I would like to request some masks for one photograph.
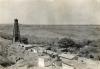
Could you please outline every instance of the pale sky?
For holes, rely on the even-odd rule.
[[[0,24],[12,24],[14,18],[18,18],[19,19],[19,23],[24,24],[53,24],[51,25],[60,24],[64,24],[62,25],[67,24],[99,24],[100,26],[100,0],[0,0]]]

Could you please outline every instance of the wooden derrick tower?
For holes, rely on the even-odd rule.
[[[13,42],[12,40],[13,43],[18,42],[20,42],[21,41],[20,36],[20,32],[19,28],[18,19],[14,19],[14,23],[13,34]]]

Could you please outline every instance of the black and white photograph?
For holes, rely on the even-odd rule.
[[[0,69],[100,69],[100,0],[0,0]]]

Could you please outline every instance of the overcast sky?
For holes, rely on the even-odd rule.
[[[0,23],[6,24],[7,23],[11,23],[9,24],[13,23],[13,19],[16,18],[20,19],[19,20],[19,23],[24,24],[99,24],[100,26],[100,0],[0,0]]]

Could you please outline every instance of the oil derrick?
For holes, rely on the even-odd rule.
[[[19,28],[18,19],[14,19],[14,23],[13,34],[13,43],[16,42],[20,42],[20,32]]]

